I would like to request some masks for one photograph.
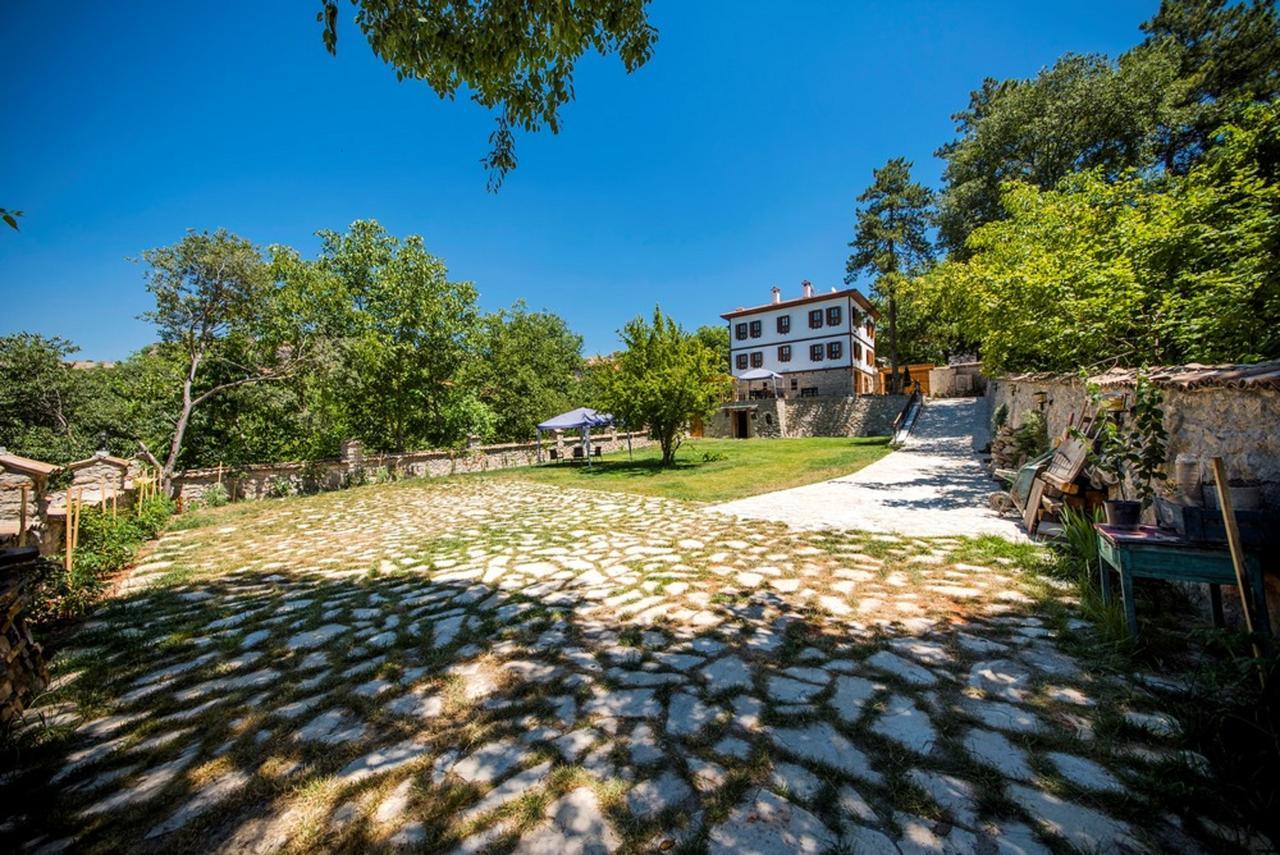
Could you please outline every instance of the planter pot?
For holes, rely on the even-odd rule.
[[[1136,501],[1108,500],[1104,503],[1107,524],[1121,528],[1133,528],[1138,525],[1141,512],[1141,503]]]

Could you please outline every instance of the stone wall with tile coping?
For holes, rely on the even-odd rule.
[[[393,475],[400,477],[436,477],[530,465],[538,461],[537,443],[515,443],[473,446],[462,450],[428,450],[394,454],[372,454],[364,452],[358,442],[344,443],[342,458],[315,461],[263,464],[232,468],[210,468],[184,471],[174,476],[175,493],[185,502],[198,501],[209,488],[221,482],[234,500],[266,498],[279,492],[295,493],[304,491],[333,490]],[[592,445],[607,453],[626,449],[629,435],[632,448],[638,449],[654,444],[645,432],[606,432],[592,435]],[[547,460],[549,449],[558,447],[569,458],[580,437],[575,433],[543,438],[543,461]]]
[[[1185,452],[1196,455],[1201,463],[1202,483],[1210,483],[1208,458],[1221,455],[1231,477],[1248,477],[1262,480],[1264,500],[1270,508],[1280,508],[1280,391],[1263,387],[1208,386],[1196,388],[1163,387],[1165,420],[1168,441],[1165,468],[1172,482],[1176,457]],[[1027,411],[1036,409],[1035,393],[1047,393],[1046,419],[1050,437],[1060,434],[1073,416],[1077,420],[1089,401],[1083,381],[1075,376],[992,378],[987,389],[992,414],[1003,404],[1008,406],[1008,423],[1017,426]],[[1280,626],[1280,578],[1273,567],[1266,571],[1267,598],[1273,626]],[[1207,610],[1206,585],[1189,586],[1188,593]],[[1232,589],[1224,589],[1228,601],[1235,595]]]

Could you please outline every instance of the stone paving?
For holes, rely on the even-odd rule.
[[[712,510],[744,518],[783,522],[798,528],[831,528],[900,533],[915,536],[956,536],[993,534],[1013,540],[1025,539],[1017,521],[1002,517],[988,506],[988,497],[995,486],[974,452],[974,433],[986,431],[982,421],[988,416],[977,398],[928,400],[920,414],[915,427],[902,448],[849,475],[790,489],[766,493],[712,506]]]
[[[667,500],[503,482],[465,480],[394,485],[224,509],[210,526],[166,535],[134,576],[129,593],[98,612],[56,659],[57,686],[37,714],[51,728],[24,768],[7,774],[6,804],[16,811],[0,831],[19,851],[396,851],[556,853],[667,850],[725,853],[878,852],[1196,851],[1215,825],[1168,797],[1173,780],[1213,814],[1204,759],[1181,748],[1179,723],[1161,712],[1159,699],[1118,676],[1092,672],[1060,646],[1091,637],[1060,584],[1024,569],[1037,547],[867,534],[801,531],[739,520]]]

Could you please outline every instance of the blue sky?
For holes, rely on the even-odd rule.
[[[931,153],[954,135],[950,118],[984,77],[1029,76],[1066,51],[1116,53],[1139,41],[1138,24],[1154,12],[1158,2],[853,2],[803,3],[655,0],[650,13],[661,34],[653,60],[628,76],[615,58],[584,58],[561,134],[520,137],[520,165],[497,195],[488,193],[479,159],[485,152],[492,117],[468,101],[442,102],[425,86],[401,82],[373,56],[343,5],[338,58],[324,52],[312,3],[289,0],[220,3],[142,0],[121,4],[8,0],[0,6],[0,55],[5,57],[5,81],[0,90],[0,206],[25,209],[21,233],[0,232],[0,334],[26,330],[73,339],[85,358],[119,359],[150,340],[141,268],[129,260],[147,248],[175,242],[186,229],[227,228],[262,244],[287,243],[313,255],[317,228],[341,229],[357,218],[375,218],[396,234],[420,233],[457,278],[475,281],[487,310],[521,299],[560,314],[584,337],[587,353],[612,350],[621,323],[659,303],[688,327],[717,322],[722,311],[766,301],[773,283],[794,295],[805,277],[824,290],[841,282],[856,198],[877,165],[898,154],[914,160],[918,178],[936,185],[942,165]]]

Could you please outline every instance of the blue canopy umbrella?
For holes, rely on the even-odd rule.
[[[538,459],[541,463],[541,448],[542,432],[547,431],[579,430],[582,437],[583,452],[590,466],[590,429],[614,424],[613,415],[582,407],[560,414],[537,425]]]

